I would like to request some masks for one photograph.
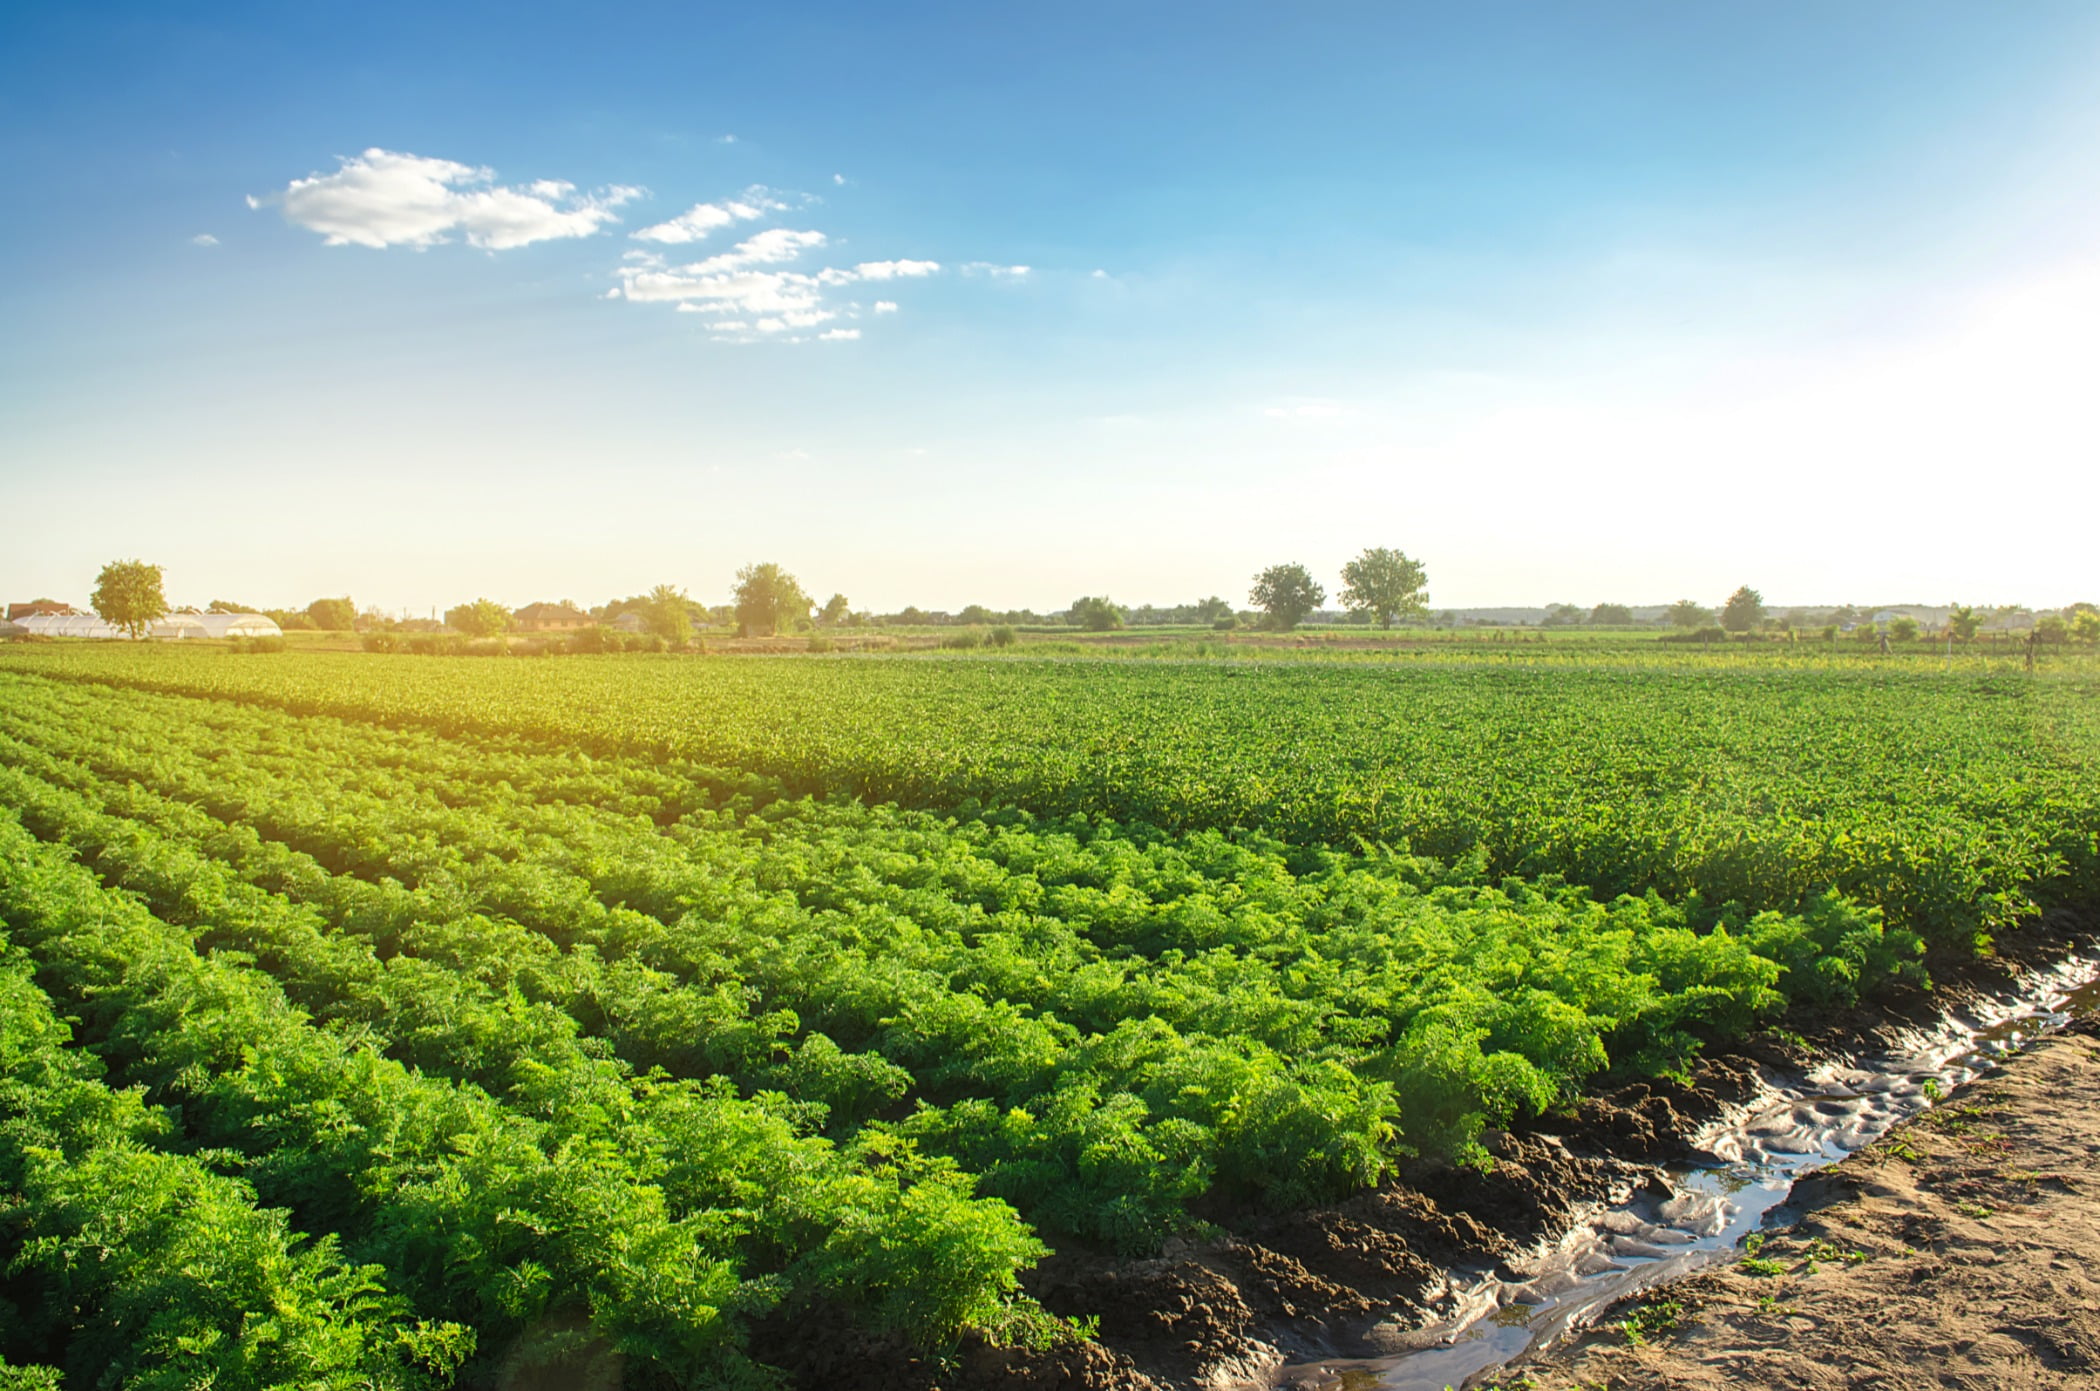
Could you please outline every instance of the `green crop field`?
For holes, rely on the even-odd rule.
[[[1079,1336],[1024,1296],[1020,1276],[1053,1248],[1145,1255],[1174,1235],[1346,1197],[1413,1157],[1476,1163],[1482,1129],[1553,1109],[1604,1078],[1658,1074],[1793,1007],[1841,1008],[1893,979],[1982,948],[2046,907],[2090,908],[2100,876],[2100,664],[2058,655],[2037,674],[1974,658],[1588,648],[1515,656],[1446,651],[1338,661],[937,656],[479,659],[58,645],[0,651],[0,1268],[0,1350],[100,1386],[487,1385],[521,1337],[580,1326],[677,1386],[761,1384],[780,1315],[824,1314],[936,1349],[966,1331],[1023,1343]]]

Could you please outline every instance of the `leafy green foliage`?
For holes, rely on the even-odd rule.
[[[1016,1293],[1045,1236],[1142,1254],[1209,1215],[1333,1200],[1378,1180],[1407,1153],[1480,1161],[1480,1133],[1561,1103],[1595,1077],[1664,1072],[1795,1002],[1840,1006],[1916,969],[1924,942],[1960,948],[2095,885],[2094,694],[2083,675],[2017,682],[1805,667],[1280,669],[1027,661],[510,663],[376,662],[352,653],[246,665],[170,650],[50,651],[0,663],[0,918],[119,1087],[180,1130],[167,1144],[333,1239],[346,1270],[377,1269],[394,1325],[458,1319],[491,1351],[540,1321],[574,1316],[631,1358],[700,1383],[757,1375],[740,1343],[754,1313],[826,1308],[931,1347],[970,1327],[998,1337],[1066,1336]],[[466,1353],[441,1339],[396,1365],[434,1376]]]
[[[105,621],[124,630],[134,639],[143,637],[152,624],[170,612],[163,591],[163,568],[136,559],[110,562],[100,571],[91,599],[91,607]]]
[[[1426,572],[1421,564],[1395,549],[1369,548],[1343,566],[1342,575],[1345,586],[1338,597],[1344,608],[1373,615],[1382,629],[1390,629],[1396,618],[1420,617],[1427,612]]]
[[[1249,601],[1266,613],[1271,627],[1287,632],[1311,615],[1325,599],[1325,590],[1302,564],[1286,563],[1268,567],[1257,574],[1250,590]]]

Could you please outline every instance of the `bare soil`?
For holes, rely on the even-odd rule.
[[[1649,1388],[2089,1387],[2100,1383],[2100,1026],[2081,1020],[1852,1157],[1796,1185],[1797,1222],[1767,1239],[1753,1261],[1713,1269],[1619,1310],[1580,1342],[1507,1375],[1502,1384],[1548,1391],[1645,1391]],[[1634,1344],[1623,1329],[1629,1318],[1657,1329]]]

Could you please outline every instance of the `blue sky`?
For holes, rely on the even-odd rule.
[[[2100,591],[2089,556],[2100,397],[2100,7],[2034,3],[589,7],[125,5],[17,8],[0,19],[0,174],[14,192],[0,250],[0,482],[22,516],[0,558],[7,590],[82,597],[103,560],[136,554],[166,565],[171,599],[289,604],[339,591],[388,608],[628,594],[665,580],[717,599],[743,562],[768,558],[867,607],[1060,606],[1080,592],[1155,603],[1243,592],[1254,569],[1297,559],[1328,579],[1363,546],[1397,546],[1427,562],[1437,605],[1715,599],[1747,581],[1777,601],[2065,602]]]

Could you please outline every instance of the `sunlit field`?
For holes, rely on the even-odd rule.
[[[1865,652],[1807,644],[1697,648],[1601,635],[1528,644],[1438,640],[1324,661],[1326,634],[1258,654],[1193,632],[1099,656],[1085,639],[1009,652],[484,658],[49,643],[0,649],[0,917],[7,929],[4,1083],[29,1100],[0,1153],[15,1181],[35,1320],[60,1297],[89,1310],[75,1355],[143,1366],[259,1289],[284,1310],[271,1354],[383,1385],[429,1385],[567,1319],[683,1384],[736,1384],[764,1364],[769,1312],[822,1313],[934,1349],[965,1333],[1038,1344],[1080,1335],[1023,1295],[1018,1277],[1054,1248],[1140,1256],[1209,1224],[1343,1199],[1413,1158],[1479,1164],[1482,1131],[1549,1111],[1603,1081],[1661,1074],[1794,1009],[1836,1009],[1979,951],[2053,904],[2091,903],[2100,867],[2100,662],[2075,649],[2047,653],[2038,671],[1977,649]],[[197,1297],[152,1308],[152,1340],[127,1334],[172,1270],[211,1266]],[[90,1272],[69,1254],[92,1238],[122,1253]]]

